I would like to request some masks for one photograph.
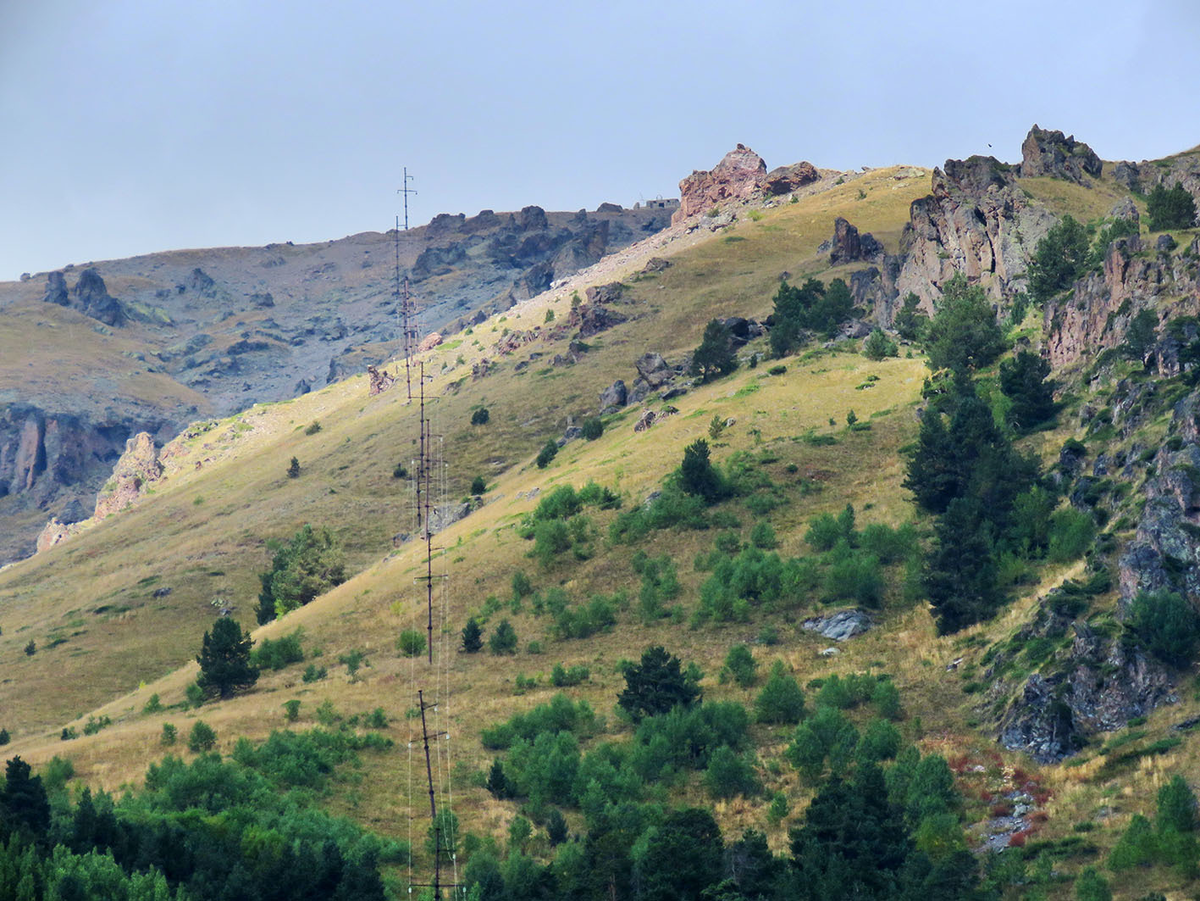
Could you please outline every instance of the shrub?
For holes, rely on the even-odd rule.
[[[147,715],[157,713],[164,709],[158,694],[154,692],[143,707],[142,712]]]
[[[1150,653],[1172,666],[1184,667],[1193,659],[1200,634],[1200,619],[1190,602],[1174,592],[1162,590],[1155,592],[1140,592],[1130,604],[1126,624]]]
[[[732,646],[726,656],[720,680],[724,681],[730,677],[740,686],[744,688],[750,687],[756,680],[757,664],[750,649],[744,643]]]
[[[750,538],[751,542],[755,547],[766,550],[773,550],[777,545],[777,540],[775,531],[769,522],[762,520],[757,523],[751,530]]]
[[[508,620],[504,619],[497,626],[488,640],[488,646],[490,653],[494,655],[515,654],[518,644],[518,639],[516,631]]]
[[[420,656],[426,651],[427,641],[425,634],[417,630],[403,630],[396,642],[397,651],[404,656],[412,658]]]
[[[578,685],[590,679],[590,672],[588,668],[582,665],[569,667],[564,667],[562,663],[556,663],[551,672],[551,684],[556,687],[568,687]]]
[[[215,745],[217,736],[214,730],[201,720],[196,720],[189,734],[187,745],[189,750],[195,753],[212,750]]]
[[[875,328],[865,341],[862,348],[863,355],[872,360],[879,360],[898,355],[898,346],[881,329]]]
[[[28,656],[33,656],[37,650],[37,646],[35,641],[31,639],[24,647],[24,653]]]
[[[912,291],[903,300],[901,308],[896,315],[894,325],[901,338],[910,341],[922,339],[929,323],[928,317],[924,312],[919,310],[920,298]]]
[[[603,435],[604,429],[603,421],[598,417],[591,417],[585,419],[581,426],[582,437],[590,442],[598,439]]]
[[[491,750],[499,750],[511,747],[518,740],[532,742],[541,734],[569,733],[582,738],[591,736],[600,726],[600,722],[589,704],[585,701],[574,702],[565,693],[557,693],[548,703],[539,705],[526,713],[516,714],[507,721],[481,731],[481,740],[484,746]]]
[[[852,600],[859,604],[872,607],[878,607],[882,601],[885,584],[878,558],[871,555],[859,552],[849,552],[843,557],[832,562],[825,575],[824,586],[826,597],[831,600]]]
[[[1056,563],[1064,563],[1081,557],[1091,546],[1095,536],[1095,527],[1093,518],[1086,513],[1070,507],[1053,512],[1049,522],[1049,559]]]
[[[319,667],[315,664],[310,664],[305,670],[302,677],[303,683],[312,683],[320,680],[326,677],[328,670],[324,667]]]
[[[200,654],[195,658],[200,666],[200,674],[197,683],[205,695],[217,695],[224,700],[253,686],[258,679],[259,669],[251,662],[251,650],[253,641],[248,634],[244,634],[235,619],[223,617],[214,622],[211,630],[205,633]]]
[[[298,719],[301,700],[292,699],[287,701],[282,705],[284,709],[284,717],[287,722],[294,722]]]
[[[286,471],[287,478],[297,479],[301,473],[301,467],[297,457],[293,456]]]
[[[270,571],[259,574],[261,588],[256,614],[260,625],[310,602],[321,594],[345,581],[345,565],[340,546],[328,529],[305,524],[285,545],[275,541],[268,542],[268,547],[273,553]]]
[[[786,756],[809,782],[815,782],[822,774],[828,761],[833,774],[838,775],[844,772],[858,744],[858,734],[853,724],[837,710],[831,707],[820,707],[814,716],[807,719],[798,726],[791,744],[786,751]]]
[[[643,652],[640,663],[628,665],[624,674],[626,686],[619,696],[618,704],[637,722],[646,716],[653,716],[667,712],[676,706],[690,706],[702,696],[702,692],[692,675],[683,671],[680,660],[669,653],[661,646],[654,646]]]
[[[1090,262],[1089,245],[1087,233],[1083,226],[1068,214],[1058,223],[1050,228],[1046,235],[1038,243],[1028,271],[1030,289],[1037,303],[1044,304],[1055,295],[1069,287],[1084,274]]]
[[[680,469],[680,486],[685,493],[698,497],[711,504],[728,494],[728,487],[722,475],[710,462],[708,445],[705,440],[699,439],[686,447]]]
[[[1083,868],[1075,883],[1075,894],[1077,901],[1112,901],[1112,892],[1106,879],[1092,865]]]
[[[928,330],[929,364],[932,369],[950,369],[956,372],[978,369],[992,363],[1005,349],[1004,335],[996,321],[991,305],[981,287],[968,284],[965,277],[959,272],[946,283],[941,305]]]
[[[203,704],[205,697],[204,689],[196,682],[192,682],[185,688],[185,695],[188,705],[195,708]]]
[[[728,328],[714,318],[705,327],[701,344],[694,352],[690,371],[692,376],[699,377],[702,383],[733,372],[737,366],[737,360],[733,350],[732,339]]]
[[[6,745],[10,742],[11,738],[10,734],[6,728],[0,728],[0,746]]]
[[[882,524],[870,524],[864,527],[858,537],[858,542],[863,552],[876,557],[882,565],[890,565],[910,557],[917,549],[917,539],[915,527],[910,523],[893,528]]]
[[[353,649],[345,654],[339,655],[338,662],[346,666],[351,682],[358,682],[358,672],[361,666],[365,664],[369,665],[363,652],[358,649]]]
[[[490,415],[488,409],[485,407],[480,407],[472,413],[470,421],[472,426],[484,425],[489,422]]]
[[[473,495],[481,495],[485,493],[487,488],[485,479],[482,476],[478,475],[473,478],[468,492]]]
[[[555,439],[548,439],[546,443],[542,448],[535,459],[535,462],[538,468],[545,469],[556,456],[559,449]]]
[[[173,746],[177,739],[177,727],[170,723],[164,723],[161,730],[160,743],[164,746]]]
[[[761,789],[750,760],[747,756],[739,754],[726,746],[721,746],[712,752],[704,778],[706,787],[711,795],[716,798],[729,798],[739,795],[749,796],[757,793]]]
[[[759,722],[777,724],[794,724],[799,722],[804,715],[804,695],[795,678],[788,674],[782,661],[776,661],[773,665],[768,679],[755,701],[755,716]]]
[[[290,634],[278,639],[262,638],[251,654],[251,660],[254,665],[262,669],[280,670],[291,664],[303,661],[304,657],[301,642],[303,634],[302,628],[298,628]]]
[[[315,420],[307,426],[304,433],[309,436],[319,433],[322,429],[320,422]]]

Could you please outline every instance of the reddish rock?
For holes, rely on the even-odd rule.
[[[434,332],[428,335],[421,341],[418,347],[418,352],[424,352],[430,350],[443,343],[443,336],[439,333]]]
[[[112,477],[97,497],[94,519],[98,521],[123,510],[137,501],[149,485],[162,478],[163,466],[159,457],[159,451],[152,437],[147,432],[141,432],[128,440],[125,451],[117,463]]]
[[[387,390],[394,385],[396,378],[385,370],[380,370],[373,366],[368,364],[367,371],[369,382],[369,396],[376,396]]]
[[[766,193],[776,196],[788,194],[820,179],[819,171],[810,163],[805,161],[771,170],[765,177],[764,186]]]
[[[766,162],[749,148],[739,143],[736,148],[725,155],[713,170],[705,171],[697,170],[680,182],[680,207],[672,216],[672,225],[705,211],[724,201],[732,199],[745,201],[761,190],[767,174]]]

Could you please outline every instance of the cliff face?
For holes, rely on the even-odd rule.
[[[964,161],[948,160],[944,169],[934,169],[931,195],[912,204],[900,247],[904,260],[896,284],[901,298],[911,292],[922,299],[924,308],[930,312],[941,295],[943,284],[959,271],[982,286],[997,302],[1024,288],[1029,259],[1039,241],[1055,222],[1055,217],[1038,204],[1028,199],[1017,185],[1013,168],[991,157],[974,156]]]

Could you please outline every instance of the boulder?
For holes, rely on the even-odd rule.
[[[871,617],[863,611],[855,609],[848,609],[824,616],[807,619],[802,624],[803,629],[815,632],[826,638],[842,642],[869,631],[872,625]]]
[[[771,170],[763,179],[763,188],[768,195],[777,196],[791,193],[804,186],[819,180],[820,175],[815,166],[805,161]]]
[[[604,202],[599,205],[596,211],[598,213],[619,213],[623,211],[623,207],[619,204],[608,202]]]
[[[584,339],[593,336],[627,320],[627,317],[606,307],[586,303],[580,305],[572,310],[567,322],[568,327],[578,329],[577,338]]]
[[[435,534],[466,517],[471,511],[471,506],[467,501],[434,506],[431,510],[429,516],[429,524],[430,532]]]
[[[591,304],[613,304],[621,301],[626,286],[620,282],[613,282],[602,285],[587,287],[585,294],[587,302]]]
[[[418,352],[425,352],[434,348],[443,343],[443,337],[440,333],[434,332],[423,338],[417,348]]]
[[[90,518],[90,514],[78,498],[72,498],[62,509],[55,518],[61,523],[65,525],[71,525],[85,520]]]
[[[640,377],[653,389],[659,388],[674,378],[675,374],[674,370],[670,368],[662,356],[656,352],[649,352],[638,358],[635,362],[635,367]]]
[[[617,411],[626,405],[628,396],[627,387],[623,380],[618,379],[611,385],[600,393],[600,411],[605,414]]]
[[[380,370],[372,365],[367,365],[367,371],[369,382],[369,396],[376,396],[384,392],[393,386],[396,381],[396,377],[392,375],[385,370]]]
[[[549,226],[544,208],[535,205],[531,205],[523,208],[517,216],[516,221],[517,226],[523,230],[540,230],[545,229]]]
[[[857,228],[842,217],[836,217],[834,225],[834,233],[830,241],[830,264],[834,266],[858,261],[874,259],[882,255],[884,247],[869,233],[860,234]]]
[[[664,270],[673,265],[671,261],[667,259],[658,257],[652,257],[645,265],[641,271],[644,273],[656,273]]]
[[[1101,175],[1102,165],[1100,158],[1088,145],[1058,131],[1042,130],[1035,123],[1022,145],[1022,161],[1019,172],[1023,177],[1048,176],[1085,184],[1083,174],[1096,178]]]
[[[1118,202],[1110,211],[1109,215],[1115,219],[1130,220],[1136,224],[1140,222],[1140,214],[1132,199],[1127,197]]]
[[[105,283],[95,268],[84,269],[74,289],[71,306],[107,325],[117,327],[124,325],[126,318],[123,308],[119,301],[109,295]]]

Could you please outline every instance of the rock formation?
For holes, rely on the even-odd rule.
[[[381,370],[372,365],[367,365],[367,371],[369,382],[369,391],[368,393],[370,397],[376,396],[388,390],[394,385],[396,378],[385,370]]]
[[[739,143],[736,148],[725,155],[715,168],[709,171],[697,170],[680,182],[680,206],[672,216],[671,223],[676,224],[707,211],[730,200],[744,202],[760,197],[786,194],[819,179],[819,173],[811,163],[803,162],[775,169],[768,173],[765,162],[749,148]]]
[[[97,499],[93,518],[99,521],[135,503],[149,485],[159,480],[163,473],[163,466],[159,458],[159,450],[152,437],[147,432],[141,432],[128,440],[125,451],[118,461],[111,478],[101,491]]]
[[[974,156],[962,161],[948,160],[943,169],[934,168],[931,195],[911,203],[909,224],[905,228],[900,244],[904,260],[896,286],[900,297],[915,292],[928,313],[942,293],[941,286],[958,271],[979,284],[998,302],[1015,291],[1024,288],[1028,261],[1038,242],[1055,222],[1054,216],[1019,190],[1012,168],[991,157]]]
[[[1035,123],[1022,144],[1022,161],[1019,174],[1024,177],[1047,176],[1059,178],[1082,184],[1088,184],[1083,178],[1085,174],[1097,179],[1101,175],[1102,165],[1100,158],[1087,144],[1075,140],[1073,136],[1065,137],[1062,131],[1042,130]]]
[[[70,307],[107,325],[117,327],[123,325],[127,318],[124,309],[119,301],[109,295],[104,281],[95,268],[88,268],[83,271],[73,289],[68,293],[64,275],[60,272],[52,272],[47,275],[47,285],[43,301]]]

